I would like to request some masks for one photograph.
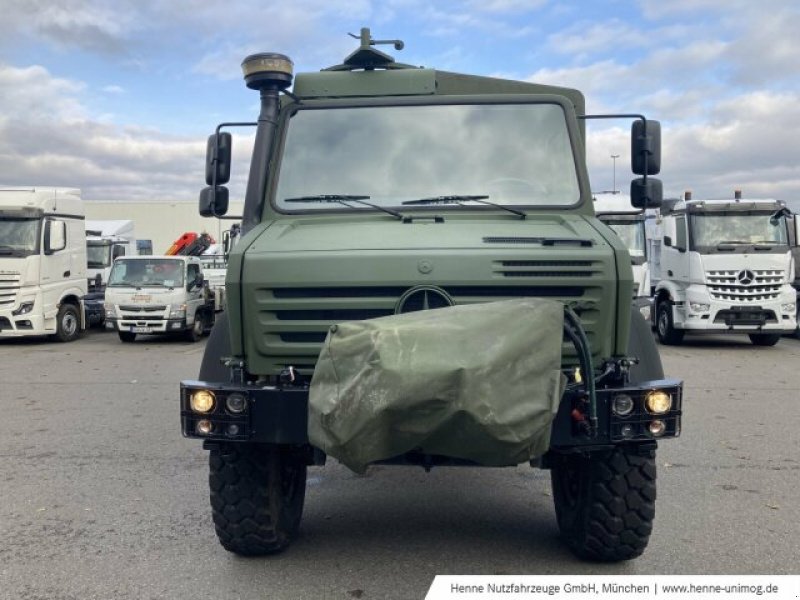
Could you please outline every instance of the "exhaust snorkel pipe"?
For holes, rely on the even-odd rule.
[[[285,90],[291,85],[293,77],[293,63],[287,56],[275,53],[261,53],[247,56],[241,64],[246,86],[260,92],[261,105],[244,204],[242,220],[242,234],[246,233],[260,221],[265,196],[268,171],[268,163],[272,148],[279,109],[279,92]]]

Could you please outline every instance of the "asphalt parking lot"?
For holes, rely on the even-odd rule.
[[[558,540],[548,473],[523,467],[513,469],[441,468],[428,473],[416,468],[377,467],[360,477],[334,462],[310,470],[305,513],[298,540],[287,552],[271,558],[241,559],[218,546],[211,522],[207,488],[207,455],[197,442],[181,438],[177,402],[178,380],[196,376],[204,345],[153,337],[122,345],[113,333],[91,330],[78,342],[66,345],[39,341],[0,341],[0,391],[3,420],[0,442],[2,497],[0,505],[0,597],[17,599],[178,598],[421,598],[435,574],[691,574],[797,574],[800,556],[800,340],[786,338],[773,348],[753,347],[745,336],[688,338],[682,347],[661,347],[666,374],[686,380],[682,437],[661,444],[658,455],[659,481],[655,529],[648,550],[638,560],[612,565],[581,563]]]

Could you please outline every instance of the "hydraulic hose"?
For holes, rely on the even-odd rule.
[[[578,357],[585,374],[586,386],[589,399],[589,419],[591,436],[595,437],[598,430],[597,403],[596,394],[595,380],[589,341],[583,328],[580,319],[571,307],[564,305],[565,314],[564,329],[578,352]]]

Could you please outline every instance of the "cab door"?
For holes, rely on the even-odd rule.
[[[192,323],[198,309],[202,307],[205,302],[204,285],[196,286],[195,283],[196,279],[200,273],[200,265],[196,263],[189,263],[187,266],[186,278],[187,300],[187,317],[191,316]]]

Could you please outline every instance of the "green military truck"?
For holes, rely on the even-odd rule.
[[[303,509],[307,466],[325,464],[326,453],[309,441],[309,395],[319,353],[339,323],[373,323],[417,310],[478,305],[521,298],[555,300],[564,308],[563,351],[559,356],[563,391],[557,396],[545,450],[523,461],[551,471],[557,521],[565,542],[577,557],[615,562],[640,556],[648,543],[654,517],[657,440],[680,435],[683,382],[666,379],[648,326],[632,306],[632,273],[629,252],[612,231],[595,218],[585,156],[585,120],[595,117],[632,120],[632,164],[631,203],[640,209],[661,203],[660,162],[660,124],[638,115],[586,115],[583,95],[575,89],[447,72],[402,64],[374,47],[381,42],[362,29],[359,47],[339,65],[294,77],[291,59],[279,54],[252,54],[242,64],[246,86],[260,92],[261,103],[242,219],[243,237],[230,253],[227,280],[228,309],[211,334],[197,380],[180,383],[182,435],[201,440],[210,453],[210,489],[213,518],[219,540],[227,550],[243,555],[269,554],[284,549],[296,534]],[[248,123],[223,123],[209,139],[205,188],[200,196],[200,214],[220,217],[227,212],[232,136],[223,129]],[[430,467],[476,463],[456,455],[430,454],[415,448],[379,462]]]

